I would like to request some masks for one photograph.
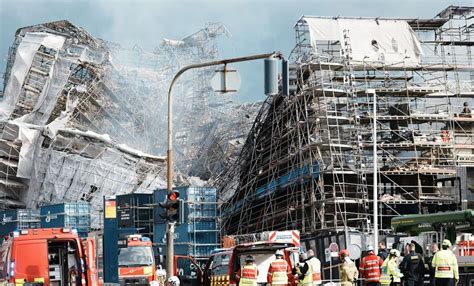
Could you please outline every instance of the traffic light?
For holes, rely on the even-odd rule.
[[[160,217],[168,222],[172,222],[181,223],[184,218],[183,213],[182,215],[183,209],[183,200],[179,200],[179,192],[177,191],[171,191],[167,196],[165,201],[160,203],[159,202],[159,206],[163,208],[164,212],[160,214]]]

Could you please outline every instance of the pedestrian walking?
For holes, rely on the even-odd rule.
[[[386,258],[387,258],[389,254],[387,250],[384,242],[379,242],[378,246],[379,246],[378,252],[378,256],[381,257],[384,262]]]
[[[381,279],[380,281],[382,286],[400,286],[403,275],[400,271],[398,265],[398,258],[400,257],[400,253],[397,249],[392,249],[389,254],[388,258],[383,262],[382,269]]]
[[[236,276],[239,281],[239,285],[242,286],[257,286],[258,271],[258,267],[257,266],[254,262],[254,257],[250,255],[247,255],[245,259],[245,265],[239,269],[239,270]]]
[[[350,259],[349,254],[349,253],[346,249],[342,249],[339,254],[339,257],[341,262],[339,266],[340,276],[341,282],[341,286],[352,286],[356,284],[357,278],[359,274],[356,266],[354,262]]]
[[[375,255],[373,246],[368,246],[367,249],[368,252],[366,256],[362,258],[360,263],[359,270],[360,275],[364,282],[364,285],[369,286],[380,286],[381,270],[382,264],[383,266],[383,261],[381,257]]]
[[[456,285],[459,280],[459,272],[458,267],[457,260],[455,256],[451,250],[451,243],[449,240],[445,239],[442,244],[442,250],[438,251],[434,256],[432,261],[432,265],[435,270],[435,286],[451,286]]]
[[[267,274],[267,282],[271,285],[288,285],[289,280],[288,277],[291,273],[291,269],[287,261],[283,258],[284,254],[283,250],[276,250],[275,255],[276,259],[271,262]]]
[[[403,274],[404,278],[404,286],[410,286],[423,285],[423,281],[425,272],[425,268],[423,258],[421,255],[415,252],[416,247],[414,243],[410,243],[409,246],[409,252],[405,255],[401,264],[400,265],[400,269]]]

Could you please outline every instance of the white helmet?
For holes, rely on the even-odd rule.
[[[168,278],[167,283],[168,286],[179,286],[180,284],[180,280],[175,276],[170,276],[172,277]]]
[[[283,250],[278,250],[275,252],[275,256],[279,257],[277,256],[279,256],[283,257],[284,255],[284,254]]]

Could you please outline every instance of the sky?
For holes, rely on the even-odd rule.
[[[47,22],[66,19],[97,37],[120,44],[125,47],[131,47],[136,44],[150,50],[159,45],[161,38],[180,39],[200,29],[208,22],[221,22],[227,27],[232,37],[219,40],[219,48],[222,58],[235,57],[278,51],[288,56],[295,44],[294,25],[302,15],[329,16],[391,17],[398,18],[430,18],[451,4],[473,6],[473,0],[448,1],[442,0],[269,0],[196,0],[192,1],[182,0],[19,0],[0,0],[0,72],[4,73],[8,49],[14,38],[15,31],[21,27]],[[234,95],[239,102],[251,102],[265,99],[263,88],[263,61],[235,65],[242,79],[241,90]]]

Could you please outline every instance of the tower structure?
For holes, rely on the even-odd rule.
[[[249,233],[268,230],[299,229],[304,235],[327,231],[360,230],[370,233],[373,228],[373,201],[374,155],[379,166],[375,174],[378,178],[377,193],[382,230],[388,230],[390,218],[396,215],[414,213],[429,213],[458,209],[473,204],[472,189],[474,134],[472,59],[471,53],[473,29],[468,20],[473,15],[474,7],[450,6],[432,19],[399,19],[303,16],[295,25],[296,43],[291,55],[290,78],[291,91],[289,97],[281,94],[268,97],[258,115],[239,158],[233,168],[222,178],[219,195],[222,199],[223,231],[228,234]],[[372,133],[374,126],[378,128],[375,139]],[[377,110],[374,118],[374,97]],[[375,143],[376,154],[372,151]]]

